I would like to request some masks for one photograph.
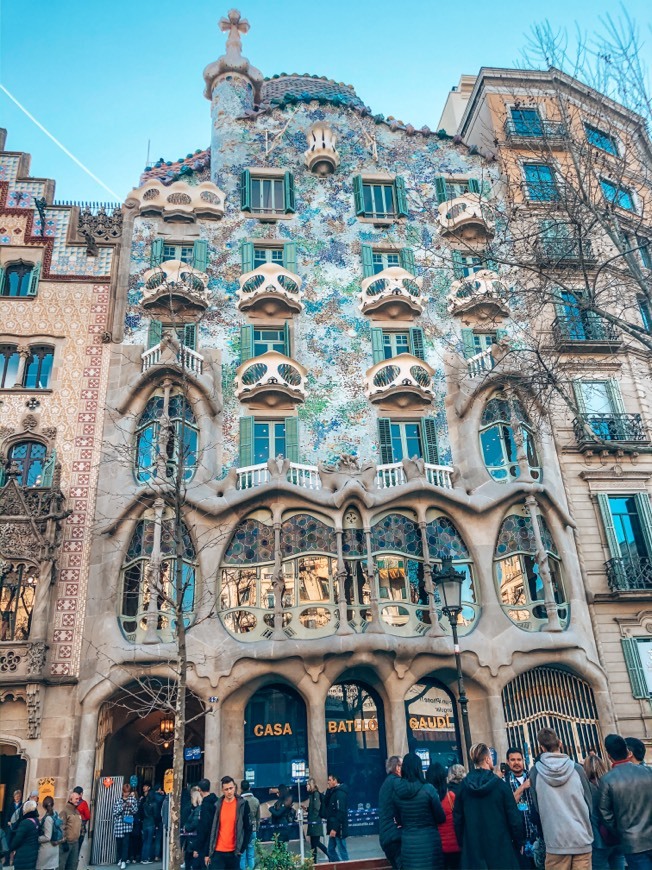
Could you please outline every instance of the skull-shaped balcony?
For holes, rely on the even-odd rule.
[[[152,315],[166,316],[183,314],[193,316],[203,313],[209,304],[208,278],[206,274],[195,269],[180,260],[167,260],[144,274],[144,283],[142,299],[142,306]]]
[[[257,408],[290,409],[305,400],[305,387],[306,369],[297,362],[282,354],[275,351],[271,351],[259,356],[255,357],[241,364],[236,371],[235,391],[238,399]]]
[[[390,359],[378,362],[365,373],[365,393],[371,401],[384,407],[404,410],[419,409],[429,405],[433,400],[432,379],[435,371],[424,361],[410,354],[401,354]]]
[[[451,315],[472,314],[481,321],[492,320],[497,317],[509,317],[510,311],[507,301],[509,289],[496,272],[489,270],[481,270],[463,279],[453,282],[450,293],[447,297],[448,310]]]
[[[363,280],[359,297],[359,307],[364,314],[377,316],[383,319],[392,320],[404,320],[421,314],[423,307],[421,292],[421,278],[415,278],[409,271],[397,266],[391,266],[378,273]]]
[[[495,231],[493,221],[489,215],[487,208],[480,195],[473,193],[468,193],[442,203],[438,206],[438,222],[442,236],[454,236],[469,242],[485,242],[493,236]]]
[[[268,262],[254,270],[241,275],[240,286],[237,292],[238,308],[251,314],[259,314],[268,317],[285,317],[294,315],[302,310],[302,301],[301,278],[276,263]]]

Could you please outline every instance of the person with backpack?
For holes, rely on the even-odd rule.
[[[328,852],[321,839],[323,831],[322,818],[322,805],[323,799],[316,782],[314,778],[309,778],[306,786],[309,796],[309,800],[307,808],[307,834],[309,839],[313,857],[313,863],[317,864],[317,848],[328,858]]]
[[[246,780],[241,780],[241,796],[248,804],[251,827],[251,833],[248,843],[242,853],[240,861],[240,870],[254,870],[255,866],[255,845],[260,824],[260,802],[253,794],[250,789],[250,783]]]
[[[14,870],[35,870],[39,851],[39,824],[37,804],[34,800],[28,800],[22,806],[22,816],[12,835],[9,846],[14,855],[13,862]]]
[[[36,870],[58,870],[59,862],[59,845],[63,840],[63,824],[58,814],[54,809],[54,799],[48,795],[43,801],[43,807],[45,812],[40,821],[38,842],[39,848]]]

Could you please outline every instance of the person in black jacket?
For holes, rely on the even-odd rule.
[[[13,865],[16,870],[34,870],[37,863],[39,848],[39,828],[38,807],[36,801],[28,800],[23,804],[22,817],[12,835],[9,847],[11,851],[15,851]]]
[[[349,861],[346,839],[348,835],[348,790],[345,784],[340,783],[338,777],[334,774],[328,774],[327,787],[322,805],[322,817],[326,819],[329,838],[328,843],[328,856],[331,863],[340,860]],[[338,848],[341,856],[338,855]]]
[[[507,783],[493,773],[493,761],[489,748],[482,742],[471,747],[470,758],[476,769],[470,771],[463,781],[456,798],[453,810],[453,818],[456,836],[462,848],[461,870],[474,870],[481,867],[490,870],[518,870],[520,854],[525,842],[525,827],[511,790]]]
[[[288,789],[285,785],[278,785],[278,799],[269,808],[270,816],[277,827],[278,840],[287,843],[291,838],[291,825],[296,822],[296,811],[294,810],[292,796]]]
[[[210,791],[210,782],[206,779],[202,779],[197,785],[202,797],[201,807],[199,821],[197,826],[194,847],[193,857],[201,859],[202,864],[205,857],[212,854],[212,844],[209,844],[210,834],[218,798],[217,795]]]
[[[402,829],[401,852],[401,862],[403,867],[412,870],[443,870],[444,864],[438,825],[445,822],[445,814],[433,785],[425,782],[421,759],[413,751],[404,756],[401,768],[401,778],[393,787],[393,801],[395,817]]]
[[[401,831],[396,822],[393,798],[395,786],[400,780],[402,762],[400,757],[394,755],[389,758],[386,763],[387,776],[380,789],[378,802],[379,820],[379,842],[393,870],[399,870],[400,866],[401,840]]]

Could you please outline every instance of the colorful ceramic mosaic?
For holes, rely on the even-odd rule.
[[[241,565],[274,562],[274,531],[272,527],[264,524],[253,518],[248,518],[238,525],[233,535],[223,558],[223,563],[227,565]]]
[[[371,544],[373,552],[386,551],[416,556],[421,558],[423,554],[421,532],[417,523],[400,514],[389,514],[381,520],[373,525],[371,529]]]
[[[527,516],[513,514],[506,517],[501,525],[495,551],[495,558],[503,558],[518,552],[534,554],[537,549],[531,518]],[[546,551],[558,556],[558,551],[551,534],[544,519],[540,516],[538,518],[541,535]]]
[[[281,548],[284,558],[307,552],[319,552],[330,554],[336,554],[336,541],[334,529],[309,514],[298,514],[283,522],[281,530]]]
[[[466,546],[455,526],[447,517],[440,516],[427,524],[426,531],[430,558],[440,560],[446,557],[450,557],[454,560],[470,560],[470,555]]]

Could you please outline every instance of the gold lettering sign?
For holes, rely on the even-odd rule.
[[[378,721],[375,719],[356,719],[352,720],[327,720],[327,729],[328,733],[375,731],[378,731]]]
[[[408,722],[410,729],[414,731],[419,730],[435,730],[440,729],[453,730],[453,725],[450,714],[438,716],[424,716],[418,717],[414,716],[410,717]]]
[[[253,730],[254,736],[258,737],[279,736],[292,735],[292,731],[290,723],[259,723],[253,726]]]
[[[173,789],[173,785],[174,773],[173,769],[169,769],[165,771],[163,782],[163,789],[166,794],[170,794]]]
[[[45,797],[49,797],[54,798],[55,794],[55,779],[52,777],[46,777],[38,779],[38,796],[39,804],[42,804]]]

